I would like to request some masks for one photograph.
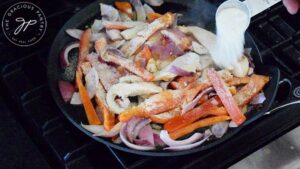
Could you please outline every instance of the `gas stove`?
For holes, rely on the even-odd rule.
[[[78,0],[74,1],[68,0],[54,0],[50,1],[32,1],[44,11],[48,24],[46,33],[40,42],[30,47],[18,47],[8,42],[3,33],[0,34],[0,92],[0,105],[2,113],[0,120],[0,130],[5,131],[0,134],[0,148],[5,153],[1,155],[0,166],[7,168],[57,168],[80,169],[100,168],[111,169],[122,168],[126,169],[151,168],[183,168],[187,169],[198,168],[226,168],[296,127],[300,124],[300,117],[298,113],[300,105],[293,105],[279,110],[263,117],[252,124],[242,129],[241,132],[221,145],[203,152],[185,156],[173,157],[149,157],[125,153],[95,142],[72,126],[58,108],[51,97],[47,84],[46,72],[48,52],[56,34],[66,21],[82,8],[92,2],[90,1]],[[280,84],[273,108],[285,103],[300,100],[300,31],[299,14],[292,16],[288,14],[282,4],[278,4],[254,18],[250,26],[249,31],[257,44],[265,64],[279,67],[281,72],[281,79]],[[0,3],[1,17],[7,8],[18,1],[14,0],[8,0]]]

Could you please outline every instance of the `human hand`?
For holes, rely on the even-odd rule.
[[[300,1],[298,0],[283,0],[283,2],[284,6],[288,9],[286,10],[291,14],[296,14],[298,10],[300,7]]]

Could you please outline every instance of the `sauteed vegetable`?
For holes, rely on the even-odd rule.
[[[71,76],[75,73],[75,78],[61,79],[58,84],[63,100],[67,103],[76,106],[83,106],[89,124],[82,124],[82,127],[91,132],[96,137],[103,137],[114,140],[120,139],[122,143],[133,149],[144,151],[159,149],[170,150],[186,150],[196,147],[213,138],[220,138],[232,127],[237,127],[246,121],[247,109],[263,103],[265,99],[262,89],[270,81],[268,76],[255,74],[249,54],[246,49],[240,62],[243,66],[243,74],[236,75],[234,70],[227,70],[215,66],[210,55],[216,39],[214,34],[200,27],[177,25],[177,18],[179,14],[168,12],[163,14],[157,13],[148,5],[143,3],[139,0],[132,0],[128,2],[117,2],[113,5],[100,4],[101,20],[94,20],[92,24],[82,30],[74,28],[67,29],[66,33],[75,39],[73,43],[71,43],[62,50],[60,58],[62,69]],[[76,50],[80,50],[76,58],[76,66],[72,70],[73,57],[69,56]],[[160,6],[163,1],[148,0],[149,5]]]

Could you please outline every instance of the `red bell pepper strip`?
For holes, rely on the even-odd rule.
[[[210,80],[216,92],[231,118],[237,125],[241,125],[246,119],[246,118],[239,108],[231,94],[227,87],[226,88],[225,83],[217,73],[214,69],[209,69],[207,72],[208,77]]]

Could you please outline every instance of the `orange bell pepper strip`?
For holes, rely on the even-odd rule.
[[[91,125],[97,125],[101,124],[101,123],[94,108],[92,103],[90,99],[87,91],[85,87],[82,82],[82,73],[79,67],[76,72],[76,83],[78,87],[81,100],[84,107],[85,112],[89,123]]]
[[[119,121],[124,122],[126,122],[131,119],[131,118],[136,116],[137,117],[141,117],[148,118],[150,115],[142,110],[140,107],[134,107],[130,108],[130,109],[123,112],[118,116]]]
[[[207,73],[208,77],[212,84],[216,92],[220,99],[232,119],[237,125],[241,125],[246,119],[246,118],[238,106],[227,87],[226,88],[225,83],[223,80],[217,73],[214,69],[208,69]]]
[[[176,108],[170,111],[155,115],[151,115],[150,118],[152,122],[160,124],[164,124],[175,117],[180,116],[181,110],[182,109]]]
[[[109,111],[109,110],[105,104],[103,100],[96,95],[95,98],[96,102],[100,109],[103,116],[103,123],[104,129],[108,131],[112,129],[114,127],[115,123],[115,115]]]
[[[89,44],[91,36],[91,29],[86,29],[82,34],[80,40],[79,51],[78,66],[79,66],[85,61],[86,57],[89,53]]]
[[[122,2],[116,1],[115,4],[116,8],[120,11],[125,13],[126,14],[131,18],[133,17],[133,12],[131,4],[128,2]]]
[[[153,12],[155,13],[151,12],[153,13],[149,13],[148,12],[147,17],[148,22],[151,22],[155,20],[156,19],[157,19],[162,16],[161,14],[157,13]]]
[[[173,132],[186,126],[190,124],[203,117],[210,115],[214,115],[218,116],[222,115],[226,115],[228,114],[225,108],[223,107],[218,107],[212,104],[210,100],[203,104],[187,112],[181,116],[174,117],[174,118],[165,123],[164,128],[166,130],[169,132]]]
[[[269,82],[270,78],[267,76],[253,74],[250,78],[249,82],[247,85],[243,86],[241,90],[240,90],[233,96],[235,101],[238,105],[240,107],[242,107],[246,105],[262,90],[265,85]]]
[[[250,77],[248,76],[244,76],[246,77],[240,77],[242,78],[236,77],[235,77],[227,82],[226,82],[228,86],[236,86],[245,84],[249,83],[250,79]]]
[[[200,120],[185,127],[170,133],[171,134],[169,134],[172,139],[177,139],[190,133],[199,128],[213,125],[217,123],[225,121],[231,119],[229,116],[216,116],[214,117],[210,117],[203,119]]]

